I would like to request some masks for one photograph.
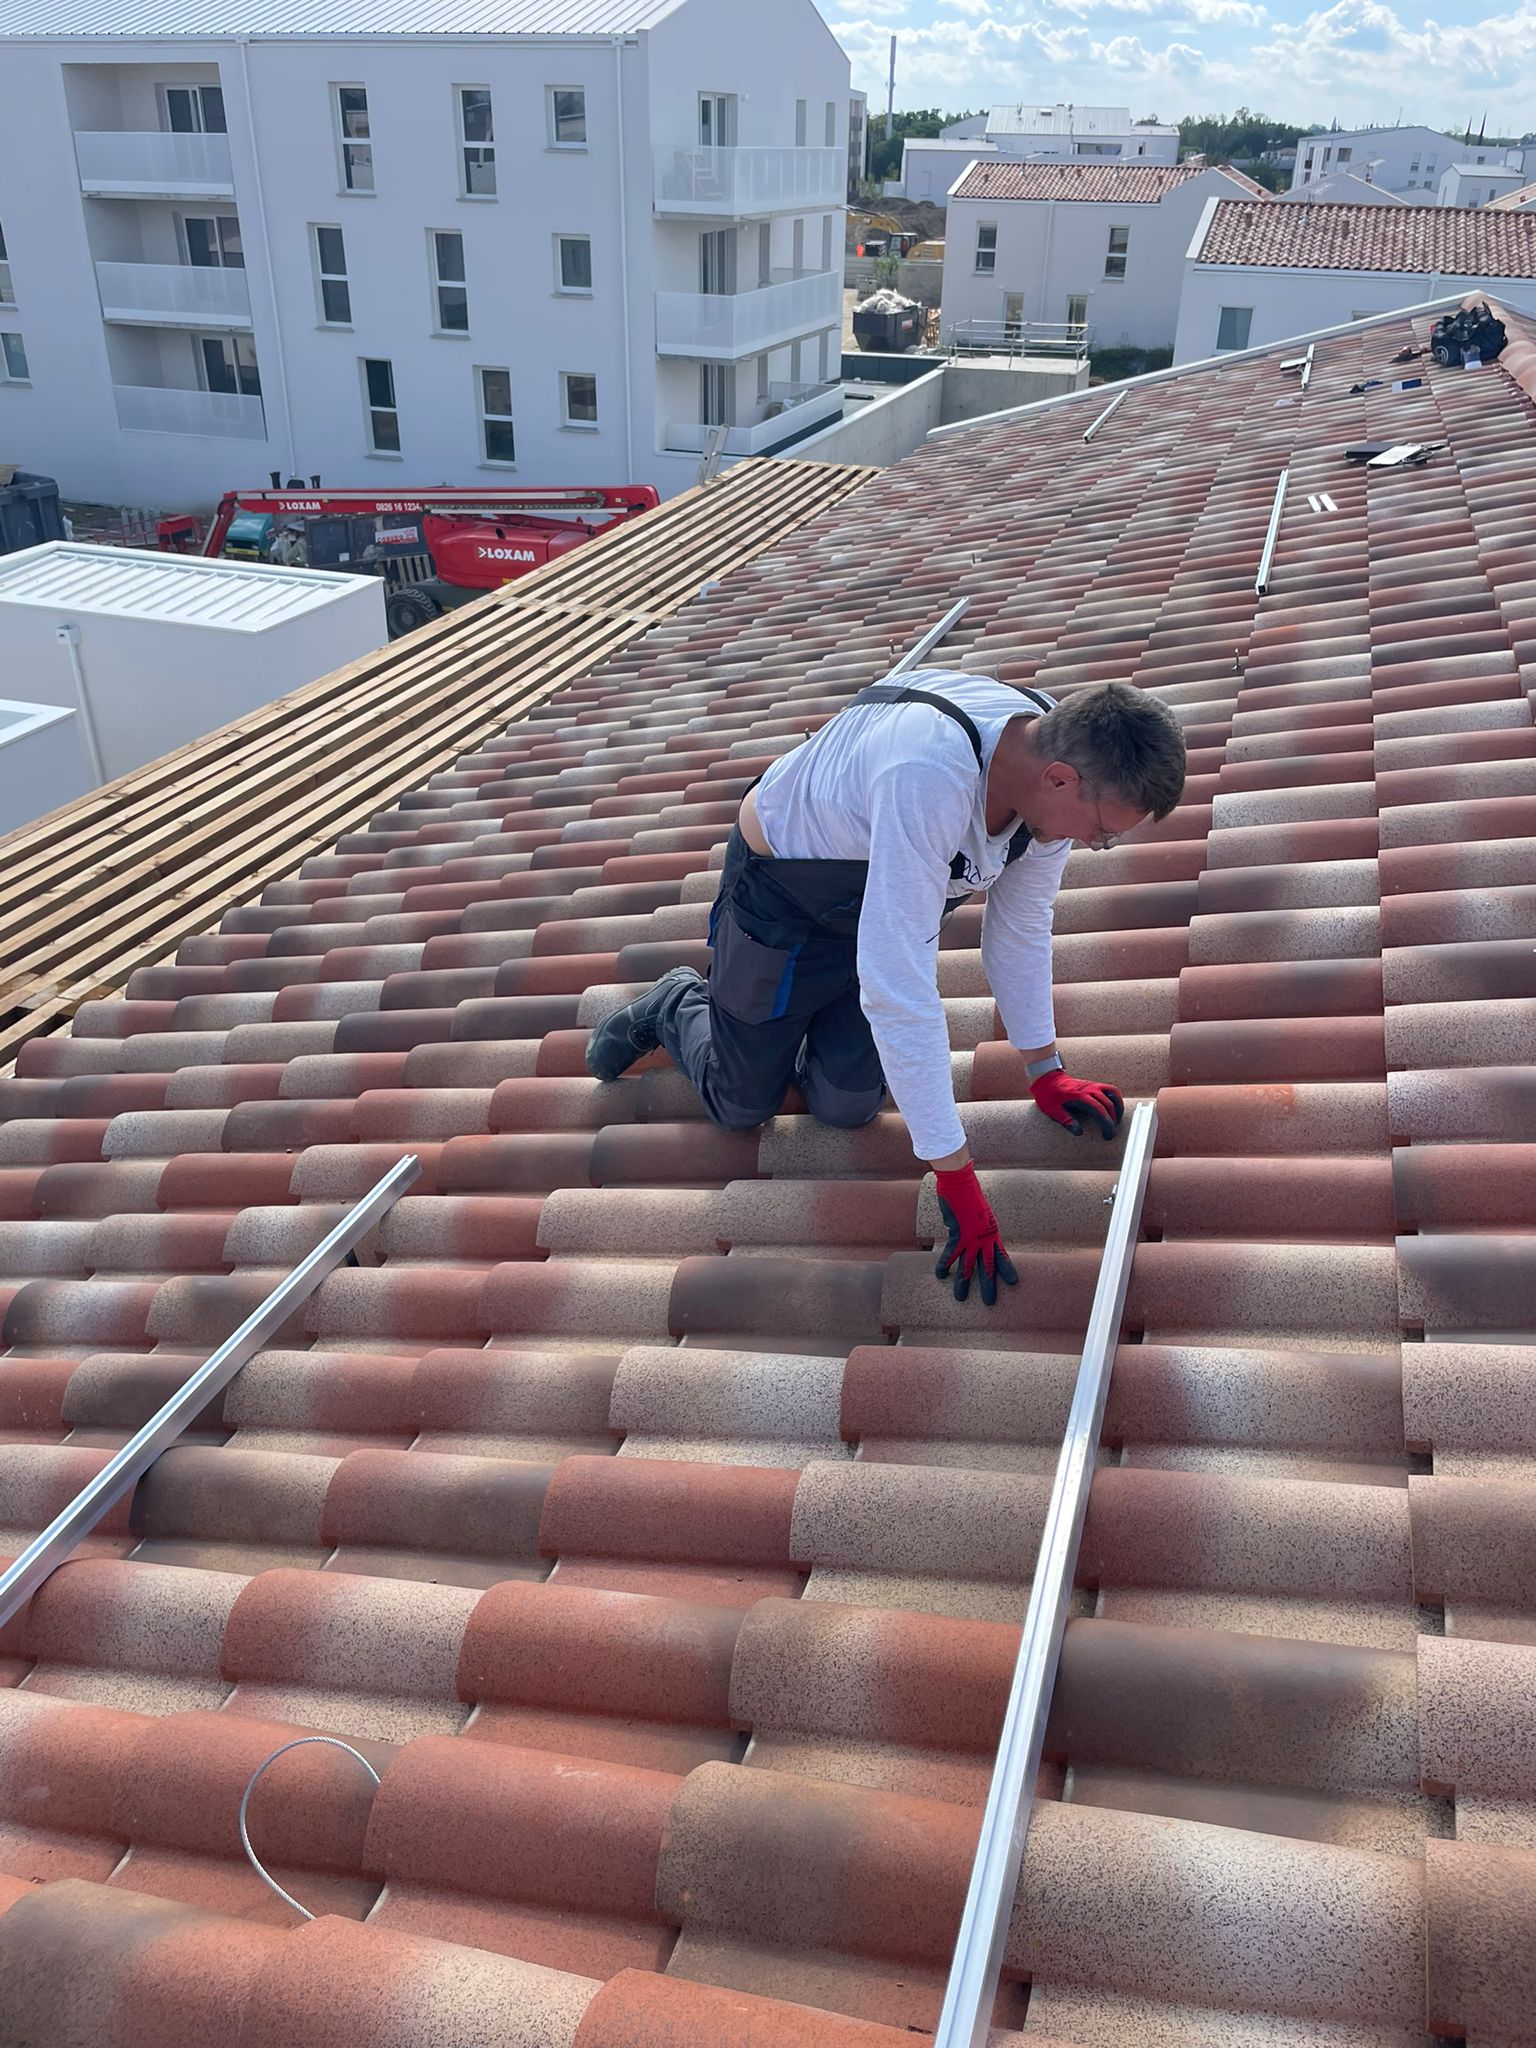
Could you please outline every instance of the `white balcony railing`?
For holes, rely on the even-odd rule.
[[[105,261],[95,264],[103,314],[107,320],[137,324],[244,329],[250,328],[250,297],[247,273],[241,268]]]
[[[229,138],[220,133],[174,133],[154,131],[82,131],[74,136],[82,191],[92,196],[147,197],[159,196],[234,197]]]
[[[770,384],[768,401],[753,405],[745,419],[727,429],[723,452],[729,456],[757,455],[773,450],[792,436],[803,435],[842,416],[842,386],[838,381],[824,384]],[[666,430],[666,448],[678,452],[704,452],[714,428],[700,422],[669,423]]]
[[[657,213],[730,218],[806,208],[840,207],[846,198],[847,156],[837,148],[657,146],[654,151],[654,200]]]
[[[262,400],[256,396],[216,393],[193,389],[117,385],[114,389],[119,426],[126,430],[171,433],[248,440],[265,440],[266,432]]]
[[[733,360],[818,330],[841,325],[842,285],[840,272],[785,273],[766,286],[733,294],[662,292],[657,294],[657,353],[711,360]]]

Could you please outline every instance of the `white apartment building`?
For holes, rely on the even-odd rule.
[[[1498,165],[1457,162],[1448,167],[1440,176],[1437,191],[1439,205],[1451,207],[1475,207],[1485,205],[1525,186],[1526,175],[1519,163]]]
[[[724,426],[728,456],[760,453],[824,424],[840,410],[842,219],[848,173],[848,61],[807,0],[250,0],[237,34],[214,0],[13,0],[0,36],[0,449],[81,499],[163,507],[206,505],[227,487],[265,483],[269,470],[388,490],[441,484],[651,482],[666,493],[692,482],[711,425]]]
[[[1179,132],[1176,126],[1133,121],[1127,108],[1085,107],[1058,102],[1054,105],[1010,104],[944,126],[938,138],[910,138],[904,141],[901,180],[893,190],[910,201],[926,200],[944,207],[954,182],[972,160],[1115,162],[1173,165],[1178,160]]]
[[[1536,229],[1518,209],[1333,204],[1253,206],[1237,201],[1212,202],[1205,208],[1187,251],[1174,352],[1175,364],[1205,359],[1221,351],[1266,346],[1295,336],[1459,293],[1484,292],[1514,310],[1536,313]]]
[[[1437,195],[1442,173],[1451,166],[1512,166],[1530,176],[1525,159],[1536,165],[1536,150],[1463,141],[1421,126],[1396,126],[1352,131],[1332,131],[1300,138],[1291,188],[1305,187],[1333,172],[1343,168],[1377,186],[1426,204],[1422,194]],[[1465,199],[1446,202],[1465,205]]]
[[[1235,169],[1197,164],[1149,165],[975,162],[949,196],[942,295],[944,335],[969,322],[1000,322],[1027,332],[1026,323],[1085,325],[1098,347],[1167,347],[1174,341],[1185,251],[1208,200],[1243,195],[1258,210],[1272,204],[1270,195]]]

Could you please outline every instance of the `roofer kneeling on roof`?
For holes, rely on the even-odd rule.
[[[1124,1113],[1115,1087],[1069,1076],[1054,1043],[1051,937],[1054,901],[1073,843],[1104,851],[1145,819],[1167,817],[1182,795],[1187,762],[1180,728],[1162,702],[1122,682],[1085,687],[1063,700],[966,673],[927,669],[862,691],[806,743],[779,757],[746,796],[728,843],[709,932],[713,957],[708,979],[680,966],[593,1031],[586,1065],[599,1080],[613,1080],[659,1044],[696,1087],[713,1122],[749,1130],[776,1113],[792,1080],[821,1122],[852,1129],[874,1119],[889,1086],[919,1156],[932,1164],[948,1239],[935,1270],[963,1301],[976,1269],[984,1302],[995,1303],[997,1276],[1016,1281],[990,1205],[978,1182],[954,1101],[947,1022],[935,971],[941,925],[975,891],[987,891],[981,959],[1009,1040],[1023,1053],[1035,1104],[1078,1137],[1091,1127],[1111,1140]]]

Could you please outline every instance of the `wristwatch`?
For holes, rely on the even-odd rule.
[[[1027,1078],[1032,1083],[1051,1072],[1064,1070],[1064,1061],[1057,1051],[1040,1060],[1028,1063],[1026,1067]]]

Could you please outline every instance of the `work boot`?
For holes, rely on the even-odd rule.
[[[652,988],[615,1012],[593,1030],[585,1054],[587,1070],[600,1081],[613,1082],[658,1045],[661,1022],[688,984],[703,984],[705,978],[690,967],[680,966],[668,971]]]

